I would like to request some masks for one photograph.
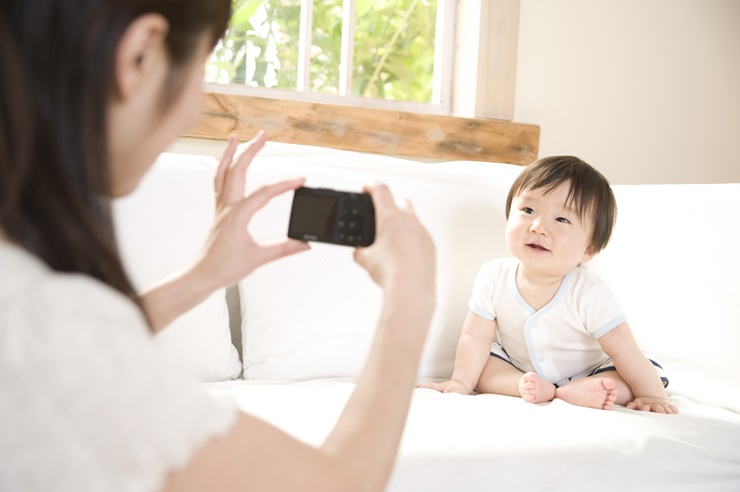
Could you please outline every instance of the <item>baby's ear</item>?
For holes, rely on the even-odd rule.
[[[589,244],[586,249],[584,253],[580,262],[580,264],[585,264],[592,259],[595,255],[595,253],[593,245]]]

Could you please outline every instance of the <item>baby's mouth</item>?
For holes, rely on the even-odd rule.
[[[531,243],[530,243],[526,245],[526,246],[532,249],[534,249],[540,251],[549,251],[548,249],[541,246],[537,244]]]

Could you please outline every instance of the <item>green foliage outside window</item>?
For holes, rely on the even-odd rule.
[[[437,0],[356,0],[356,7],[352,94],[356,96],[423,102],[431,102],[434,65],[434,50]],[[234,0],[232,18],[227,34],[217,47],[209,66],[207,80],[211,82],[246,84],[251,86],[272,87],[295,90],[297,86],[300,13],[300,0]],[[314,92],[339,93],[342,22],[342,0],[314,0],[310,74],[310,90]]]

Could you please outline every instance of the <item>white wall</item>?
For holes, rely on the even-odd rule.
[[[516,93],[514,121],[539,124],[541,128],[540,156],[563,154],[577,155],[598,168],[613,184],[740,182],[740,0],[521,0]]]

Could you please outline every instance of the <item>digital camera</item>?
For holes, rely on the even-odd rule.
[[[330,189],[302,187],[295,190],[288,230],[288,237],[304,241],[321,242],[349,246],[368,246],[373,243],[375,236],[375,212],[371,197],[366,193],[344,192]]]

